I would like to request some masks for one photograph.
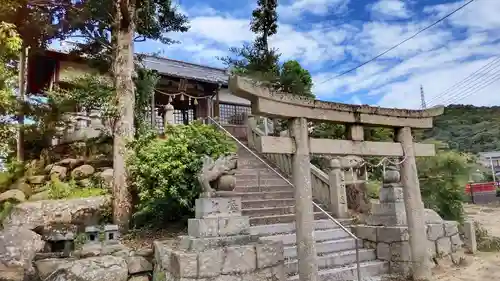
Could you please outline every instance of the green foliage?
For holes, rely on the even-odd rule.
[[[110,64],[113,48],[114,50],[112,31],[114,27],[116,29],[114,18],[115,0],[85,0],[82,4],[70,5],[71,7],[67,9],[67,24],[74,30],[78,31],[84,39],[84,43],[79,44],[75,52],[85,54],[92,58],[96,64],[95,66],[101,66],[101,69],[107,71]],[[133,21],[135,25],[135,42],[142,42],[148,39],[157,40],[165,44],[172,44],[178,42],[168,37],[173,32],[186,32],[189,27],[187,17],[179,12],[176,5],[169,0],[137,0],[135,2],[136,12],[129,18],[124,15],[124,19],[119,23],[123,26],[127,25],[126,22]],[[124,1],[120,9],[130,11],[131,7]]]
[[[107,190],[103,188],[89,187],[79,187],[75,181],[71,180],[68,182],[63,182],[56,178],[52,178],[46,185],[46,186],[49,191],[49,199],[61,199],[82,198],[98,196],[105,195],[107,194]]]
[[[428,130],[423,133],[424,138],[439,140],[447,144],[448,148],[466,152],[475,153],[489,151],[495,151],[500,150],[500,107],[496,106],[492,107],[478,107],[462,105],[451,105],[446,107],[443,115],[439,116],[434,119],[434,126],[432,130]]]
[[[284,63],[281,68],[280,75],[280,83],[282,91],[296,95],[307,96],[305,97],[315,98],[315,95],[311,92],[313,84],[311,76],[308,70],[303,68],[297,60],[291,60]]]
[[[11,212],[16,203],[7,201],[0,204],[0,230],[1,228],[1,222],[4,222],[2,221],[6,219]]]
[[[201,190],[196,177],[202,165],[202,156],[207,155],[216,158],[236,151],[236,146],[227,136],[213,127],[196,122],[189,125],[167,126],[166,131],[166,139],[153,138],[153,134],[146,134],[142,136],[132,145],[134,152],[128,159],[128,165],[131,181],[138,194],[138,208],[134,216],[136,226],[140,226],[175,219],[191,213],[194,206],[194,201],[199,195]]]
[[[368,195],[369,198],[374,199],[379,199],[380,189],[382,185],[382,183],[381,181],[373,180],[369,180],[366,184],[367,191]]]
[[[135,108],[134,110],[135,126],[139,132],[148,122],[145,119],[146,113],[144,109],[150,107],[151,101],[152,96],[154,95],[156,86],[160,78],[158,74],[153,71],[142,68],[137,69],[138,76],[135,80]]]
[[[445,219],[450,220],[463,221],[464,215],[463,203],[464,197],[464,189],[467,182],[471,166],[467,155],[453,151],[438,151],[437,155],[433,157],[422,157],[417,159],[417,167],[419,174],[420,184],[423,201],[425,206],[434,210]]]

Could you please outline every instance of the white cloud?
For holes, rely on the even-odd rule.
[[[330,13],[335,14],[339,14],[344,13],[347,9],[350,0],[294,0],[291,4],[287,5],[282,5],[278,6],[278,13],[279,17],[285,20],[296,19],[300,17],[304,14],[308,13],[319,16],[323,16]]]
[[[372,5],[371,8],[372,15],[376,17],[387,18],[396,18],[405,19],[411,17],[411,12],[407,8],[406,3],[402,0],[380,0]]]
[[[416,6],[419,1],[382,0],[361,9],[371,9],[373,17],[365,21],[347,21],[339,26],[331,24],[332,10],[345,12],[348,8],[354,8],[347,0],[297,0],[288,4],[279,4],[280,23],[278,33],[270,39],[271,45],[279,49],[283,59],[296,59],[313,73],[314,92],[321,99],[365,104],[369,100],[381,106],[418,108],[420,104],[419,86],[423,84],[429,100],[475,70],[489,57],[500,54],[500,19],[495,12],[500,10],[500,0],[486,0],[476,1],[444,22],[430,29],[388,53],[381,58],[339,78],[322,83],[335,75],[371,58],[413,34],[464,3],[460,1],[445,5]],[[183,44],[168,47],[168,53],[188,54],[191,61],[215,65],[221,64],[213,57],[226,55],[229,47],[239,47],[246,41],[252,41],[254,36],[249,30],[250,14],[246,11],[224,12],[202,5],[203,9],[194,14],[195,8],[186,9],[190,14],[191,28],[189,32],[173,36]],[[500,104],[500,97],[493,86],[464,100],[477,105]],[[325,20],[318,24],[307,24],[310,14]],[[386,21],[387,16],[397,17],[399,21]],[[416,16],[421,10],[426,15],[422,19]],[[435,102],[444,101],[450,97],[443,96]]]

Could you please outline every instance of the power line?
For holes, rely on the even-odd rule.
[[[466,92],[461,94],[462,95],[456,96],[454,99],[452,98],[444,102],[450,104],[464,99],[468,97],[478,93],[492,84],[500,80],[500,70],[494,73],[496,75],[492,77],[484,84],[476,88],[469,88]]]
[[[331,78],[327,79],[324,81],[318,84],[322,84],[342,76],[351,72],[379,58],[400,46],[410,40],[414,38],[423,32],[433,27],[446,19],[460,10],[464,8],[476,0],[471,0],[459,7],[450,13],[446,15],[430,25],[420,30],[411,36],[383,52],[379,54],[371,59],[355,67],[349,69]]]
[[[496,76],[495,75],[499,74],[500,70],[497,69],[500,67],[498,67],[491,70],[490,70],[479,77],[464,87],[458,89],[448,97],[441,101],[442,104],[450,101],[454,101],[456,99],[461,97],[469,92],[478,88],[482,88],[485,82],[487,83],[492,80],[491,78],[493,77],[493,80]],[[437,101],[433,103],[437,103]]]
[[[500,61],[500,56],[495,56],[497,57],[493,60],[484,65],[472,73],[462,80],[454,84],[448,88],[444,91],[432,98],[428,101],[428,104],[430,104],[445,96],[446,94],[451,92],[456,91],[456,88],[460,88],[466,86],[472,82],[476,81],[482,77],[484,76],[484,74],[477,77],[477,79],[471,79],[481,72],[485,71],[492,68],[492,66],[496,68],[495,64]]]

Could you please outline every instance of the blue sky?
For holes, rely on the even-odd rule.
[[[372,57],[408,37],[466,2],[454,0],[279,0],[279,31],[271,40],[271,45],[281,51],[283,60],[296,59],[313,74],[314,92],[319,99],[360,104],[369,104],[390,107],[419,108],[420,104],[420,85],[423,85],[429,105],[453,102],[478,105],[500,105],[500,95],[497,90],[500,83],[495,83],[479,92],[457,87],[447,93],[443,92],[500,54],[500,0],[477,0],[447,20],[391,52],[382,58],[340,78],[329,80],[335,75]],[[159,52],[165,57],[213,66],[222,67],[222,63],[215,57],[227,55],[229,47],[237,47],[254,38],[249,29],[251,13],[256,4],[256,0],[178,0],[177,5],[190,19],[190,31],[170,35],[181,44],[166,46],[158,42],[151,41],[135,44],[136,51],[144,53]],[[493,72],[484,74],[483,79],[494,78]],[[478,79],[477,84],[473,89],[482,84]]]

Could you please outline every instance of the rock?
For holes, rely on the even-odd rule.
[[[83,165],[76,168],[71,172],[71,176],[75,179],[84,179],[90,177],[93,173],[94,175],[95,170],[92,166],[88,165]]]
[[[148,275],[138,275],[130,277],[128,281],[149,281],[149,279]]]
[[[56,165],[67,167],[69,167],[69,169],[73,169],[83,164],[85,162],[81,159],[67,158],[56,163]]]
[[[15,189],[11,189],[0,194],[0,203],[4,202],[5,201],[16,201],[21,203],[22,202],[26,201],[26,197],[23,191]]]
[[[424,211],[425,223],[428,224],[442,224],[444,221],[434,210],[430,209],[425,209]]]
[[[31,176],[27,178],[29,179],[27,179],[29,183],[34,184],[44,184],[45,182],[46,177],[44,175],[40,175],[38,176]]]
[[[24,227],[9,227],[0,232],[0,280],[32,280],[35,274],[35,270],[32,265],[32,262],[37,252],[43,250],[45,243],[40,235]]]
[[[145,257],[146,258],[150,258],[154,257],[154,250],[151,248],[142,248],[138,250],[137,250],[136,254],[139,256]]]
[[[50,197],[50,192],[49,190],[45,190],[34,194],[29,198],[29,201],[35,201],[48,200]]]
[[[98,225],[101,214],[103,209],[108,207],[110,203],[110,196],[98,196],[96,197],[81,198],[64,200],[45,200],[33,202],[26,202],[16,205],[12,210],[8,217],[3,222],[4,227],[15,226],[25,226],[26,228],[33,229],[57,222],[64,223],[74,224],[78,226],[91,225]]]
[[[104,168],[101,170],[103,170],[107,167],[113,166],[113,160],[108,157],[104,155],[99,155],[93,159],[87,160],[86,163],[87,164],[92,166],[96,168]]]
[[[33,191],[30,185],[25,182],[21,180],[18,181],[10,186],[9,189],[21,190],[25,195],[27,197],[31,196],[33,193]]]
[[[35,261],[35,265],[38,275],[42,281],[43,280],[44,280],[57,269],[60,267],[63,267],[69,264],[72,260],[56,258],[48,258],[50,259],[46,259]]]
[[[62,166],[54,165],[51,169],[49,175],[50,173],[51,178],[53,177],[51,176],[56,176],[58,179],[63,180],[67,177],[67,168]]]
[[[94,186],[93,185],[92,181],[88,178],[84,179],[78,181],[78,185],[85,188],[90,187]]]
[[[83,245],[81,251],[80,249],[79,255],[81,258],[85,258],[92,257],[100,256],[102,251],[102,244],[98,243],[94,244],[85,244]]]
[[[122,258],[110,256],[103,256],[101,257],[94,257],[83,259],[73,261],[62,267],[59,267],[56,273],[50,276],[46,281],[127,281],[128,277],[128,269],[125,260]]]
[[[153,268],[152,264],[143,257],[139,256],[131,256],[133,257],[129,257],[125,260],[127,261],[128,269],[129,274],[134,274],[148,272],[153,270]]]
[[[102,171],[99,175],[99,177],[103,182],[106,185],[110,187],[112,186],[113,179],[113,175],[114,171],[112,168],[106,168],[106,169]]]
[[[44,172],[47,174],[49,174],[54,166],[56,165],[54,164],[50,164],[48,165],[44,168]]]

